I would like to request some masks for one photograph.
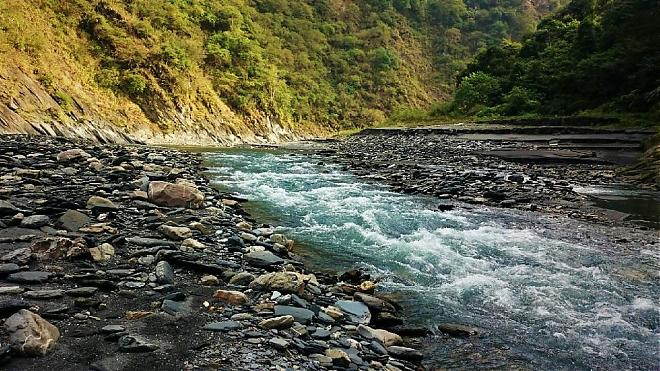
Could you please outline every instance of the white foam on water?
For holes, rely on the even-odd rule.
[[[260,202],[275,215],[287,215],[286,224],[278,229],[334,256],[327,266],[340,269],[337,262],[362,265],[387,278],[381,283],[385,288],[415,293],[422,301],[419,310],[432,322],[449,318],[483,326],[512,342],[538,351],[550,360],[558,354],[580,351],[592,358],[585,361],[588,366],[610,365],[625,368],[629,359],[641,359],[647,363],[657,354],[659,313],[657,282],[651,286],[621,281],[613,272],[616,267],[636,259],[607,256],[598,247],[565,242],[547,237],[535,222],[507,228],[503,222],[511,212],[483,209],[478,212],[462,210],[440,213],[431,210],[435,201],[425,197],[396,194],[378,186],[364,183],[334,167],[323,167],[299,157],[247,153],[242,155],[210,155],[219,166],[212,170],[217,180],[249,199]],[[643,255],[649,259],[658,258],[658,250],[649,246]]]

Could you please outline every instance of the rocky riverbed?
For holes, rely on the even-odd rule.
[[[641,154],[642,142],[649,134],[645,132],[636,133],[616,132],[612,133],[564,134],[576,128],[548,127],[525,131],[534,134],[514,135],[493,133],[489,130],[465,130],[440,128],[398,129],[371,130],[330,144],[328,149],[318,151],[331,162],[341,164],[343,168],[367,179],[385,183],[400,192],[431,195],[448,202],[439,201],[439,210],[453,209],[453,201],[471,204],[510,208],[569,216],[576,219],[610,225],[635,226],[626,219],[628,215],[594,205],[588,194],[578,192],[579,188],[595,186],[626,186],[626,179],[619,177],[616,170],[622,165],[630,163]],[[658,183],[650,182],[643,186],[651,192],[657,192]]]
[[[273,231],[273,226],[260,224],[242,210],[240,199],[210,187],[198,155],[151,147],[102,145],[51,137],[1,136],[0,143],[0,316],[4,322],[0,334],[0,355],[3,369],[16,370],[62,369],[67,370],[296,369],[365,369],[410,370],[423,368],[415,339],[400,337],[412,330],[404,328],[396,304],[374,295],[375,286],[367,273],[353,270],[339,276],[309,272],[291,250],[294,242]],[[465,331],[445,324],[447,332]]]

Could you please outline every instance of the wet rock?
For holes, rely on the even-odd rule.
[[[374,329],[370,327],[363,325],[359,325],[357,328],[357,332],[362,336],[368,339],[375,339],[379,342],[386,347],[395,345],[399,345],[403,343],[403,339],[398,335],[394,333],[385,330],[379,329]]]
[[[353,298],[364,303],[371,310],[377,312],[396,312],[395,307],[390,303],[382,299],[378,298],[374,296],[363,293],[355,293]]]
[[[23,272],[19,272],[11,274],[7,277],[7,281],[11,282],[22,283],[29,283],[27,284],[36,283],[43,283],[48,281],[51,277],[51,273],[47,272],[39,271],[27,271]]]
[[[118,339],[119,351],[122,352],[134,353],[151,352],[156,350],[160,347],[158,345],[150,343],[144,339],[140,337],[131,335],[125,335]]]
[[[290,306],[276,305],[274,309],[274,315],[279,316],[284,316],[289,315],[294,317],[295,321],[304,324],[310,323],[314,317],[314,312],[307,309],[294,307]]]
[[[169,238],[173,240],[183,240],[192,237],[192,232],[189,228],[185,227],[178,227],[167,225],[161,225],[158,230],[164,235]]]
[[[201,207],[204,202],[204,197],[203,193],[193,186],[182,184],[176,184],[159,181],[154,181],[149,183],[148,194],[149,200],[157,205],[173,207],[185,207],[195,209]]]
[[[36,314],[25,309],[21,309],[6,320],[4,325],[5,329],[9,334],[9,341],[12,349],[20,354],[28,356],[39,356],[44,355],[51,351],[55,346],[60,336],[59,330],[54,326]]]
[[[74,210],[67,210],[57,221],[57,225],[69,231],[73,232],[77,231],[84,226],[90,223],[90,218],[85,214],[81,212]]]
[[[111,334],[125,331],[126,330],[124,326],[120,325],[106,325],[100,329],[100,332],[104,334]]]
[[[293,316],[288,315],[284,316],[276,317],[264,320],[259,323],[259,326],[265,329],[282,329],[291,327],[295,320]]]
[[[269,267],[273,265],[278,265],[284,263],[284,260],[279,257],[268,251],[259,251],[257,252],[252,252],[245,255],[244,258],[248,264],[257,267]]]
[[[50,221],[49,217],[45,215],[34,215],[27,217],[23,218],[19,225],[23,228],[29,228],[36,229],[48,225]]]
[[[371,314],[368,307],[363,303],[358,301],[354,301],[340,300],[335,303],[335,306],[343,312],[348,320],[356,323],[367,324],[371,321]]]
[[[157,263],[155,269],[155,273],[157,282],[161,284],[174,284],[174,272],[170,264],[166,261],[161,261]]]
[[[204,326],[203,329],[209,331],[226,332],[243,329],[243,325],[239,322],[231,320],[229,321],[221,321],[209,323]]]
[[[93,260],[97,262],[106,262],[110,260],[115,254],[115,249],[110,243],[104,243],[96,247],[92,248],[88,250]]]
[[[116,210],[120,208],[109,199],[97,196],[93,196],[88,199],[87,204],[88,209],[105,211],[106,210]]]
[[[244,305],[249,303],[249,298],[243,293],[239,291],[221,290],[217,290],[214,295],[214,298],[227,303],[228,304],[233,306],[237,306]]]
[[[473,336],[478,334],[478,329],[474,327],[458,324],[446,323],[442,323],[437,325],[438,330],[447,334],[455,336]]]
[[[386,348],[388,352],[392,357],[400,359],[407,360],[415,362],[423,360],[423,354],[416,350],[411,348],[399,346],[391,346]]]

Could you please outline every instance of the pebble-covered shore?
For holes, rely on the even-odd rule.
[[[304,369],[420,370],[423,355],[415,349],[415,339],[404,339],[396,333],[402,322],[397,305],[375,294],[376,287],[365,272],[353,271],[337,276],[310,273],[291,251],[294,242],[273,231],[273,226],[258,224],[241,209],[242,200],[209,187],[200,155],[153,147],[101,145],[49,137],[1,136],[0,141],[0,265],[0,368],[12,370],[93,370]]]

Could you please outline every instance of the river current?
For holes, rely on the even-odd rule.
[[[555,224],[539,215],[499,209],[462,206],[447,212],[434,211],[440,201],[429,197],[394,193],[385,187],[356,177],[335,166],[322,163],[322,158],[276,150],[233,149],[205,154],[215,185],[250,199],[247,208],[257,220],[278,225],[281,232],[296,240],[298,252],[312,269],[336,271],[362,266],[380,279],[379,289],[400,299],[410,324],[430,327],[441,322],[462,323],[477,326],[482,332],[477,338],[458,341],[439,340],[431,345],[431,364],[445,368],[602,369],[659,369],[660,325],[658,263],[660,255],[656,246],[640,246],[637,251],[626,252],[586,237],[590,232],[579,228],[561,229],[570,224]]]

